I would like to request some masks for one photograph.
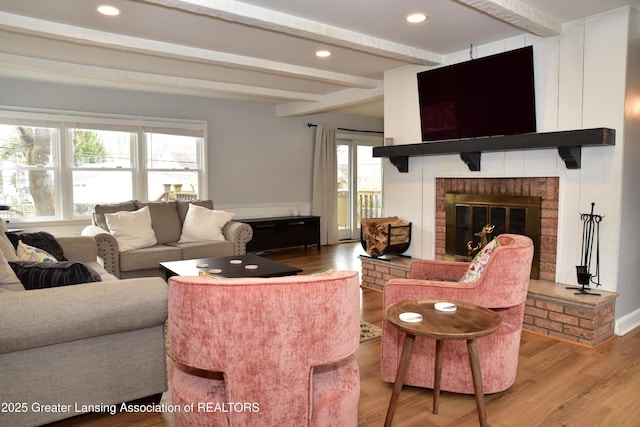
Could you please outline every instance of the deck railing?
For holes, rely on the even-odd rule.
[[[359,220],[370,218],[378,218],[382,216],[382,196],[381,192],[375,191],[368,191],[366,192],[358,192],[357,208],[359,213]]]
[[[382,195],[380,191],[362,191],[357,193],[356,219],[358,224],[363,220],[361,219],[382,217]],[[349,228],[349,193],[346,191],[338,191],[338,223],[340,228]]]

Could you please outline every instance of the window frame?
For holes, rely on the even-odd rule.
[[[77,171],[119,171],[132,170],[132,189],[133,199],[146,200],[148,192],[148,174],[160,170],[147,167],[147,133],[184,135],[196,138],[196,167],[187,169],[196,172],[198,184],[198,198],[205,198],[208,193],[208,129],[206,120],[191,120],[121,115],[76,112],[57,110],[26,109],[4,106],[0,106],[0,125],[44,127],[57,129],[57,134],[52,143],[51,152],[52,164],[44,168],[53,171],[54,187],[54,198],[56,205],[56,216],[11,218],[11,224],[30,223],[49,223],[75,221],[86,221],[91,215],[74,215],[73,174]],[[131,168],[116,167],[112,168],[96,168],[75,166],[73,162],[73,151],[70,142],[72,135],[71,130],[76,128],[100,130],[124,131],[132,134],[131,149]],[[35,166],[15,166],[19,170],[26,170],[39,167]],[[186,170],[181,167],[174,170]],[[70,187],[73,191],[64,191]],[[172,169],[162,168],[163,171]]]

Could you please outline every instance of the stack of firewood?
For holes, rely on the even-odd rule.
[[[376,257],[385,254],[388,248],[394,245],[399,245],[407,242],[410,237],[409,223],[395,216],[393,217],[363,219],[361,224],[362,230],[362,240],[365,251],[371,256]]]

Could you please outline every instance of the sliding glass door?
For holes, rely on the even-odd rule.
[[[337,150],[338,168],[338,189],[337,196],[339,236],[341,240],[358,240],[360,236],[360,223],[363,218],[373,218],[382,216],[382,167],[381,158],[373,158],[373,147],[382,144],[382,138],[373,138],[369,140],[343,139],[339,138]]]

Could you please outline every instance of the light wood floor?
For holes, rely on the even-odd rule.
[[[637,402],[640,392],[640,327],[625,336],[616,338],[596,349],[589,349],[526,332],[522,335],[518,375],[516,382],[508,391],[486,396],[487,419],[491,426],[519,427],[528,426],[640,426],[640,406]],[[455,427],[478,426],[474,396],[445,393],[441,395],[439,412],[436,416],[431,413],[432,390],[404,386],[394,420],[394,426],[448,426]],[[361,391],[359,407],[359,426],[375,427],[383,425],[392,385],[381,382],[379,371],[380,338],[362,343],[356,353],[361,373]],[[268,258],[300,267],[305,274],[329,268],[360,270],[359,254],[363,253],[358,244],[349,243],[331,247],[323,247],[321,251],[300,248],[266,254]],[[173,417],[169,414],[119,414],[115,416],[91,414],[60,422],[55,426],[174,426]],[[362,290],[362,320],[381,325],[381,293],[370,290]],[[162,401],[170,403],[170,393],[165,393]]]

